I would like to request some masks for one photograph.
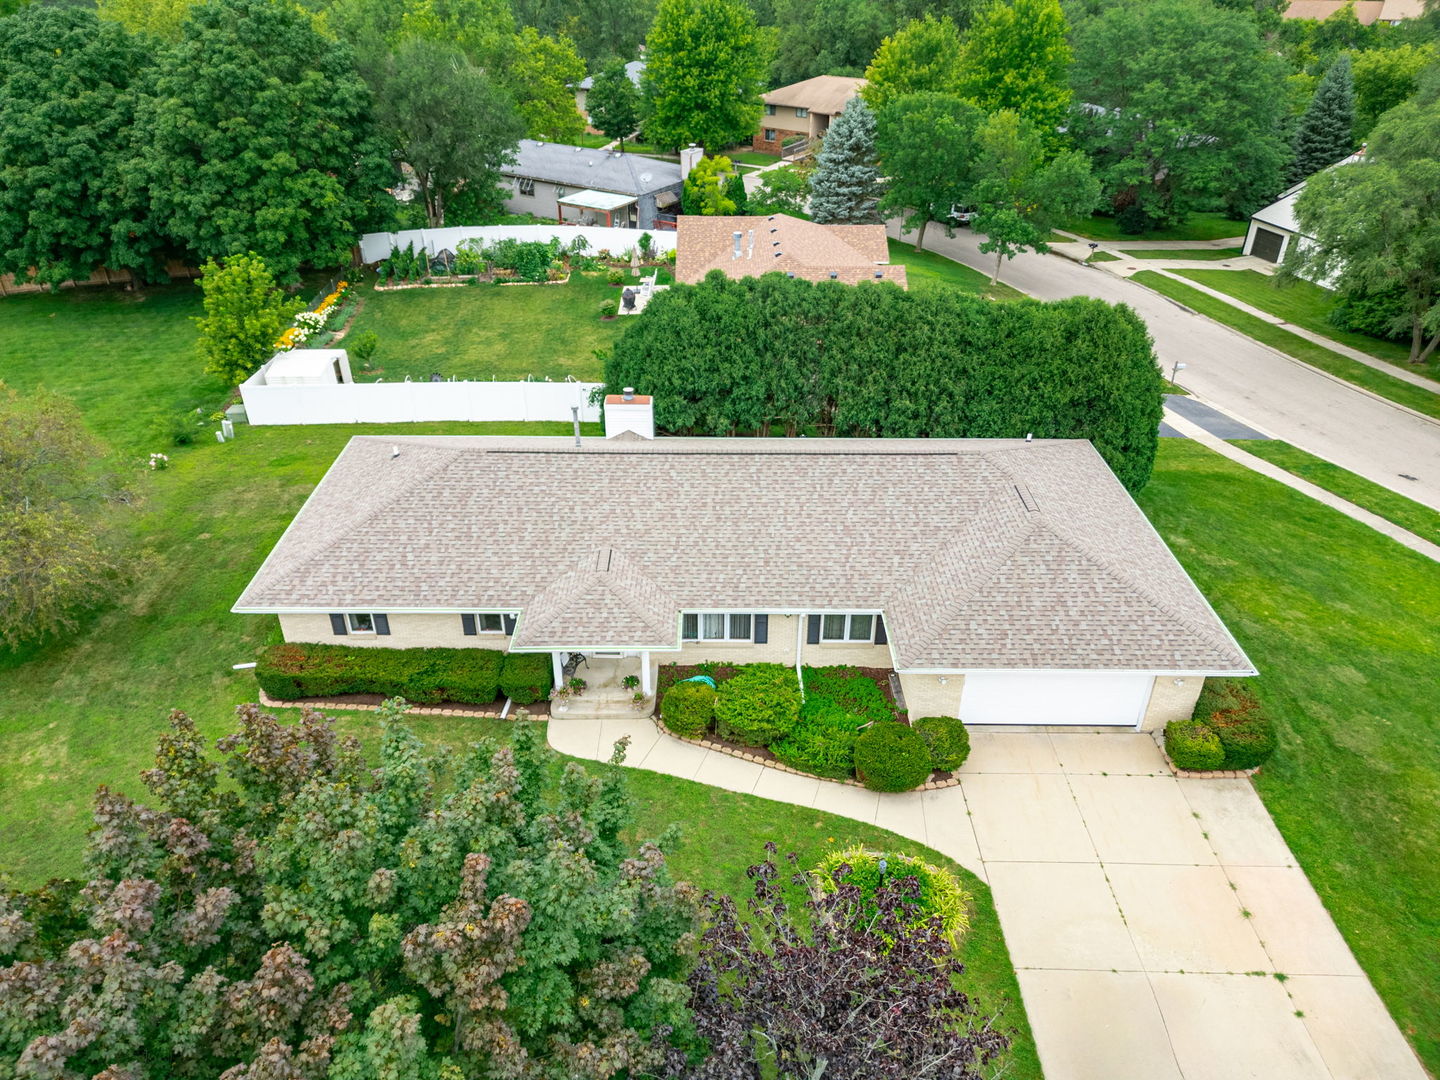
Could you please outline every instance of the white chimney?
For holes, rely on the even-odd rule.
[[[737,230],[732,233],[733,239],[733,248],[732,259],[740,259],[742,252],[742,247],[743,231]]]
[[[703,155],[703,149],[693,143],[680,151],[680,164],[682,180],[686,178],[691,170],[697,165]]]
[[[625,432],[632,432],[648,439],[654,439],[653,401],[649,395],[636,395],[633,387],[624,387],[622,394],[607,394],[604,403],[605,438],[613,438]]]

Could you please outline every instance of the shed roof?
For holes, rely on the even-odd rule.
[[[524,139],[519,142],[515,161],[500,169],[503,175],[530,178],[582,189],[590,189],[636,196],[652,193],[680,185],[682,181],[679,163],[632,154],[608,153],[602,150]]]
[[[765,612],[882,611],[898,667],[925,669],[1047,669],[1251,673],[1249,661],[1089,442],[1063,440],[709,439],[610,440],[555,437],[357,437],[351,440],[236,603],[235,611],[520,611],[512,648],[677,648],[681,612],[706,609]],[[685,492],[684,512],[658,513],[644,493]],[[638,493],[598,505],[575,494],[587,490]],[[494,508],[544,507],[543,512],[511,512],[497,525]]]
[[[822,75],[778,88],[761,95],[765,104],[793,107],[802,107],[818,113],[833,115],[840,113],[851,98],[855,96],[866,83],[866,79],[826,75]]]

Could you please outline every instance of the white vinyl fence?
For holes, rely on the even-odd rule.
[[[571,421],[573,406],[579,406],[581,421],[600,421],[600,408],[589,404],[590,393],[597,384],[576,382],[471,381],[344,383],[321,385],[265,385],[260,372],[239,387],[250,425],[422,422],[426,421]]]
[[[613,255],[627,254],[638,245],[643,230],[571,225],[508,225],[496,226],[407,230],[399,232],[365,234],[360,241],[361,261],[367,264],[377,263],[389,257],[395,248],[403,249],[412,244],[417,252],[423,250],[432,256],[444,250],[455,252],[460,241],[476,239],[487,245],[503,239],[546,242],[557,237],[567,248],[577,235],[584,235],[589,245],[589,253],[608,249]],[[667,230],[651,230],[652,251],[669,252],[676,248],[676,232]]]

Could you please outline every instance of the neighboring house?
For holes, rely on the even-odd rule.
[[[1251,216],[1242,252],[1273,263],[1281,262],[1292,243],[1310,243],[1313,239],[1301,232],[1294,210],[1296,200],[1305,187],[1307,181],[1302,181],[1282,193],[1277,200]],[[1363,149],[1330,167],[1334,168],[1359,162],[1365,153]]]
[[[588,123],[590,118],[586,103],[589,91],[593,88],[594,76],[588,76],[575,86],[575,96],[577,109]],[[625,66],[626,72],[633,84],[640,89],[642,76],[646,68],[646,63],[642,60],[628,62]]]
[[[525,139],[520,142],[514,162],[502,168],[502,185],[510,188],[504,206],[513,213],[527,213],[568,223],[654,229],[658,211],[679,206],[683,177],[679,164],[645,156]]]
[[[957,715],[969,724],[1093,725],[1144,731],[1190,715],[1205,677],[1255,675],[1247,657],[1095,449],[1082,440],[651,438],[650,399],[612,395],[606,402],[607,438],[375,435],[352,437],[231,610],[278,615],[285,641],[393,647],[471,646],[550,655],[557,676],[582,655],[591,674],[632,666],[649,695],[660,664],[769,662],[894,668],[910,716]],[[680,495],[657,514],[658,493]]]
[[[819,76],[773,90],[763,95],[764,106],[759,128],[753,140],[753,148],[758,151],[779,154],[802,144],[806,144],[824,135],[833,120],[866,83],[865,79],[834,76]]]
[[[1424,13],[1424,0],[1292,0],[1281,16],[1286,19],[1312,19],[1322,21],[1341,10],[1349,4],[1353,4],[1354,14],[1361,25],[1368,26],[1378,22],[1396,25],[1406,20],[1420,18]]]
[[[849,284],[880,279],[907,287],[906,266],[890,263],[884,225],[821,225],[781,213],[764,217],[684,215],[678,219],[675,276],[678,283],[696,283],[718,268],[734,279],[777,271],[814,281],[837,280]]]

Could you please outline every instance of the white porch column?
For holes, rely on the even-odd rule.
[[[641,663],[641,688],[643,693],[648,697],[653,691],[650,657],[650,651],[641,651],[640,655]]]
[[[552,651],[552,669],[554,686],[558,688],[564,685],[563,668],[560,651]]]

